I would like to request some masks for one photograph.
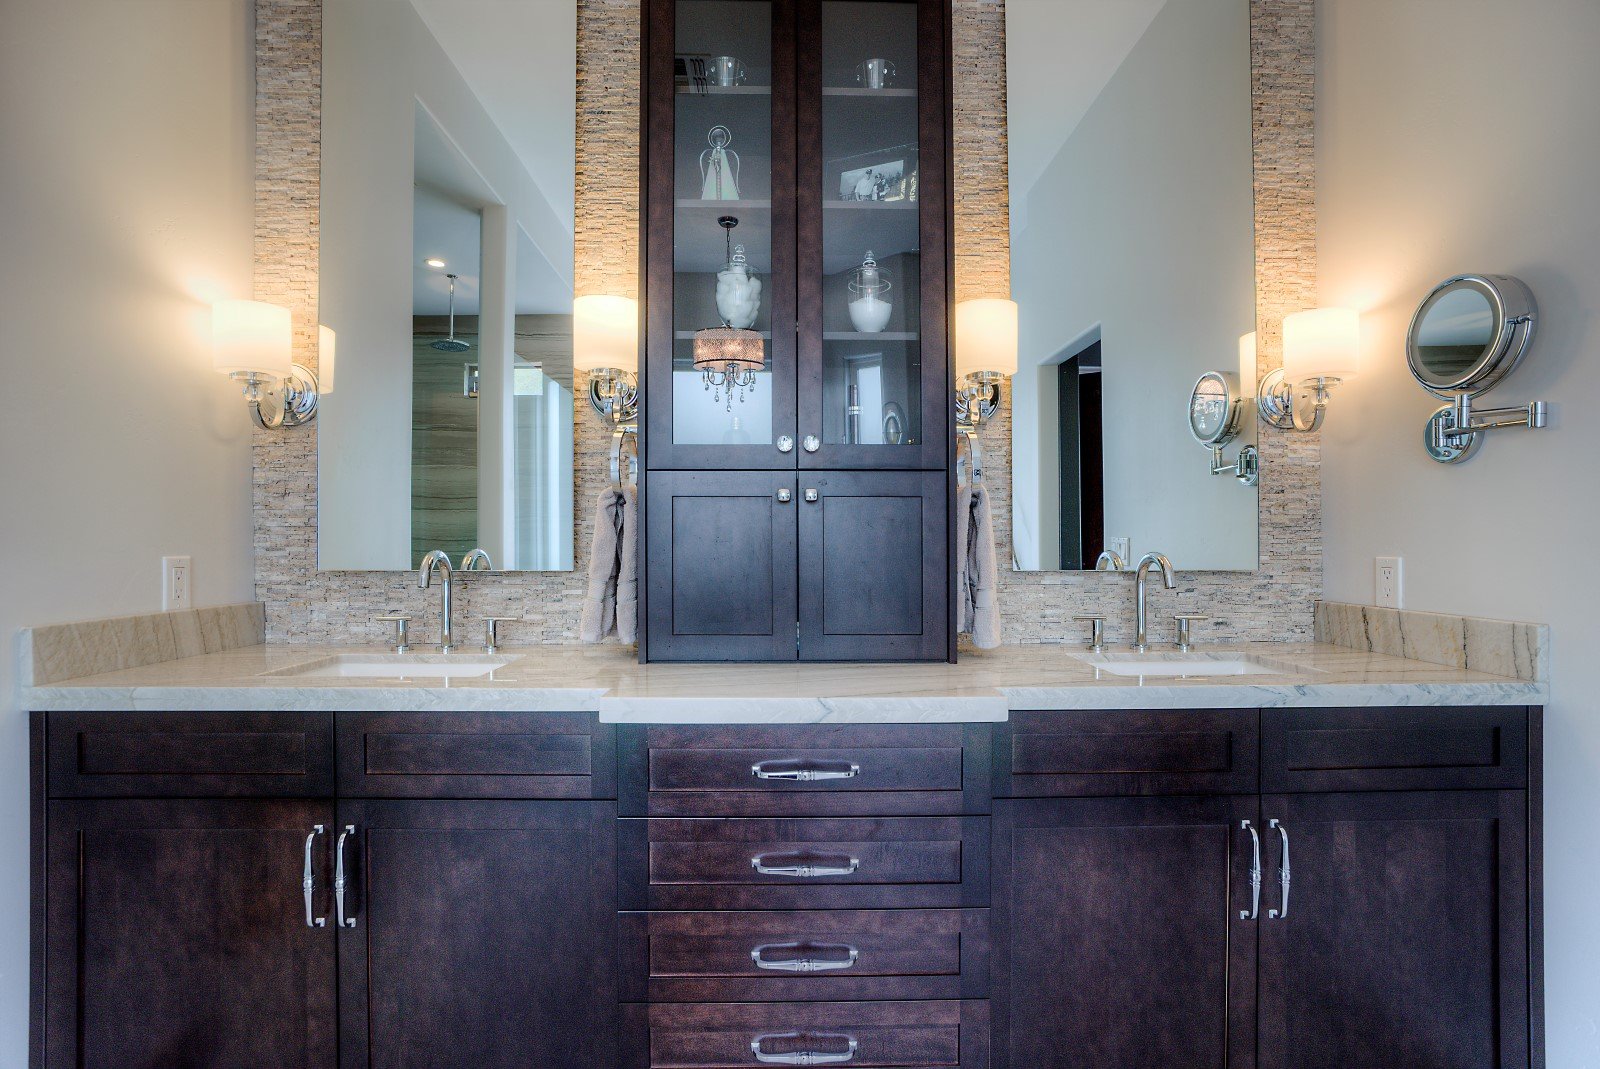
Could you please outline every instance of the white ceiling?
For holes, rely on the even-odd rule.
[[[576,0],[411,0],[419,15],[525,166],[559,218],[571,224],[573,209],[576,64]]]
[[[1024,205],[1026,196],[1075,129],[1167,0],[1006,0],[1006,30],[1009,163],[1011,200],[1014,210]]]

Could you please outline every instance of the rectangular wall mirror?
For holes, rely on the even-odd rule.
[[[318,560],[323,570],[400,570],[413,568],[430,549],[444,549],[457,564],[474,547],[486,549],[495,569],[557,571],[573,568],[573,373],[571,337],[576,46],[576,5],[571,0],[323,0],[320,321],[337,336],[335,388],[322,399],[318,423]]]
[[[1146,551],[1162,551],[1182,570],[1254,571],[1259,560],[1255,485],[1212,469],[1236,464],[1241,448],[1256,442],[1253,402],[1238,405],[1236,433],[1217,454],[1197,434],[1228,437],[1215,423],[1230,418],[1219,387],[1253,394],[1255,318],[1249,0],[1006,0],[1012,295],[1019,305],[1019,370],[1013,381],[1013,566],[1019,570],[1077,570],[1135,563]],[[1213,395],[1192,399],[1200,376],[1220,371]]]

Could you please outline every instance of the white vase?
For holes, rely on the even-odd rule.
[[[851,320],[857,332],[873,334],[881,332],[889,321],[893,307],[891,302],[881,300],[875,295],[866,295],[850,301],[848,307]]]

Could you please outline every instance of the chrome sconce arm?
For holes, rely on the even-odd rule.
[[[1001,384],[1007,376],[1003,372],[977,371],[963,376],[956,385],[956,409],[958,423],[970,426],[980,426],[998,411],[1001,403]]]
[[[616,368],[597,368],[590,373],[589,398],[591,405],[603,418],[618,423],[632,422],[637,418],[639,397],[636,373]]]
[[[1257,408],[1262,420],[1277,430],[1312,433],[1320,430],[1332,386],[1336,386],[1343,380],[1332,377],[1316,377],[1301,383],[1290,383],[1281,369],[1276,369],[1263,377],[1257,392]]]
[[[273,430],[303,426],[316,418],[319,399],[317,374],[301,364],[294,364],[292,372],[283,379],[248,371],[231,372],[229,377],[242,384],[244,397],[254,421],[260,428]]]

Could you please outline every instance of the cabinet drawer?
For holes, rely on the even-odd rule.
[[[900,1002],[723,1004],[669,1004],[629,1008],[635,1045],[643,1047],[631,1064],[654,1069],[730,1069],[763,1064],[843,1064],[853,1067],[986,1069],[988,1062],[988,1004],[981,1001]],[[842,1055],[853,1052],[848,1061],[777,1060],[784,1055]]]
[[[594,713],[508,713],[496,712],[404,713],[338,713],[338,787],[341,797],[562,799],[614,797],[614,728],[598,725]]]
[[[932,818],[663,819],[624,820],[619,836],[626,908],[666,910],[945,907],[987,904],[987,820],[983,818],[936,817]]]
[[[1007,724],[996,729],[995,794],[1002,797],[1052,797],[1254,793],[1258,788],[1258,715],[1255,709],[1218,710],[1076,710],[1016,712]]]
[[[792,725],[781,727],[658,727],[630,729],[624,739],[624,812],[664,816],[850,815],[943,814],[987,811],[989,729],[988,725],[932,725],[922,726]]]
[[[333,794],[333,735],[331,714],[302,712],[172,712],[49,713],[46,719],[49,794],[58,797],[313,797]]]
[[[1269,792],[1304,792],[1382,790],[1502,789],[1526,787],[1528,780],[1528,709],[1518,706],[1500,707],[1392,707],[1320,709],[1273,709],[1263,711],[1263,790]]]
[[[918,999],[982,997],[987,991],[987,910],[893,910],[628,913],[621,920],[625,1000],[666,1002],[803,1001]]]

